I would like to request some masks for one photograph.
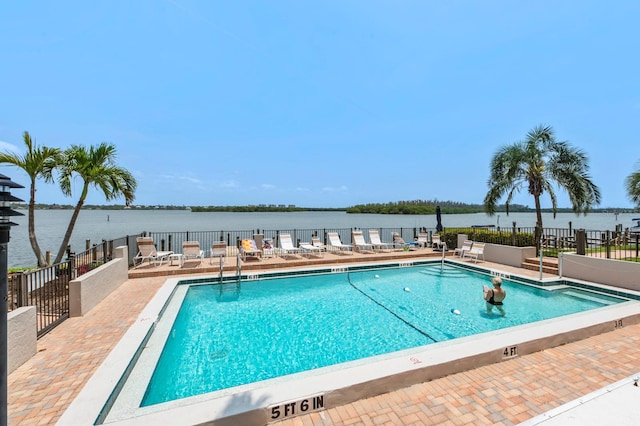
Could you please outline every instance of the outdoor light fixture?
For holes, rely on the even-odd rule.
[[[12,210],[10,206],[10,202],[17,202],[24,201],[11,195],[11,188],[24,188],[23,186],[14,182],[7,176],[0,174],[0,292],[3,302],[1,306],[3,311],[0,314],[0,426],[7,425],[8,421],[7,413],[8,409],[8,335],[8,308],[7,304],[8,298],[7,274],[8,270],[7,253],[7,247],[10,237],[10,227],[18,224],[10,221],[11,216],[22,216],[22,213]]]

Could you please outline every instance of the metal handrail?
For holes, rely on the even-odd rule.
[[[241,255],[239,252],[237,255],[237,263],[236,274],[237,280],[239,283],[241,279],[242,267],[242,262]]]

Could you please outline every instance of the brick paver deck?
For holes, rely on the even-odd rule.
[[[412,425],[516,424],[640,371],[640,325],[634,325],[580,341],[409,387],[335,408],[283,421],[278,425]],[[129,279],[84,317],[69,319],[38,341],[38,353],[8,377],[8,425],[41,425],[54,424],[163,283],[166,277]]]

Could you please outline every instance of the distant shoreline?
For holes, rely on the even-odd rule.
[[[353,207],[335,208],[324,207],[316,208],[278,205],[278,206],[251,205],[245,206],[186,206],[164,205],[137,205],[128,207],[123,205],[85,205],[81,210],[102,210],[109,211],[132,210],[188,210],[195,213],[202,212],[307,212],[340,212],[364,214],[418,214],[431,215],[435,214],[434,207],[425,208],[410,212],[398,211],[386,211],[380,208],[375,208],[364,210],[358,206]],[[442,208],[442,214],[465,214],[486,213],[481,207],[476,205],[461,205],[457,208],[447,207]],[[634,213],[639,210],[632,208],[598,208],[590,210],[589,213],[610,213],[615,214]],[[35,204],[35,210],[72,210],[76,207],[72,205],[50,204]],[[510,207],[509,213],[534,213],[536,209],[519,205]],[[22,203],[12,203],[11,208],[19,210],[27,210],[29,205]],[[573,208],[558,208],[556,213],[573,213]],[[552,208],[543,208],[542,213],[552,213]],[[506,213],[506,209],[500,208],[495,213]]]

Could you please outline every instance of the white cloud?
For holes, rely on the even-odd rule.
[[[327,192],[344,192],[348,190],[347,186],[343,185],[342,186],[336,187],[324,187],[323,186],[322,191]]]
[[[236,188],[239,186],[237,182],[232,180],[228,180],[230,181],[225,181],[218,184],[219,187],[224,188]]]
[[[276,188],[275,185],[269,184],[260,184],[261,188],[266,189],[274,189]]]

